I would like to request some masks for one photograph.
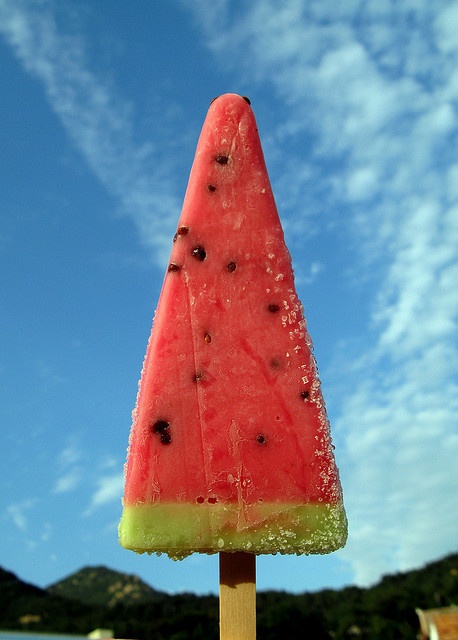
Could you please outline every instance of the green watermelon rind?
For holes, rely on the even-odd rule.
[[[125,505],[119,528],[119,538],[122,546],[138,553],[166,553],[171,559],[180,560],[195,552],[211,554],[221,552],[243,551],[255,554],[328,554],[344,546],[347,538],[347,522],[343,504],[324,504],[288,505],[276,503],[264,503],[256,505],[252,525],[248,520],[250,512],[246,512],[247,519],[240,521],[240,508],[238,504],[194,504],[162,503],[156,504]]]

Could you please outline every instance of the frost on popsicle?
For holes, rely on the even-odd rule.
[[[198,145],[145,358],[130,439],[120,534],[121,545],[139,552],[164,552],[177,559],[196,551],[210,553],[241,550],[253,553],[327,553],[345,545],[347,527],[342,496],[318,374],[302,308],[296,292],[292,268],[266,170],[253,114],[248,100],[229,93],[212,102]]]

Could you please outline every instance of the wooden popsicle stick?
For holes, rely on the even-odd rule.
[[[220,617],[220,640],[256,640],[256,555],[242,552],[227,553],[222,551],[219,555],[220,577],[220,599],[219,603]]]

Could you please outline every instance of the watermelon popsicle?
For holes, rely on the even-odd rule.
[[[163,552],[178,560],[194,552],[305,553],[330,553],[346,544],[347,526],[341,490],[320,383],[302,308],[295,287],[292,266],[270,184],[253,112],[247,98],[227,93],[212,101],[200,136],[145,357],[129,443],[122,516],[119,528],[120,545],[138,552]]]

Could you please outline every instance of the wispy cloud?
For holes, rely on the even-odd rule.
[[[77,463],[81,460],[81,453],[80,449],[74,440],[72,439],[60,452],[58,455],[58,462],[59,466],[66,468]]]
[[[325,270],[324,264],[318,261],[312,261],[308,266],[307,270],[303,270],[296,275],[296,283],[298,286],[303,285],[309,285],[316,281],[317,277]]]
[[[81,152],[90,168],[107,190],[115,199],[120,211],[133,217],[143,240],[153,251],[156,262],[162,265],[169,250],[172,224],[177,215],[179,205],[171,189],[165,186],[164,159],[156,155],[152,142],[137,144],[135,140],[133,106],[122,98],[106,78],[99,77],[91,70],[86,57],[85,44],[80,36],[63,31],[56,21],[53,2],[46,0],[38,3],[31,0],[0,0],[0,30],[27,71],[42,82],[50,105],[59,118],[76,148]]]
[[[84,494],[90,493],[90,503],[83,515],[88,516],[101,506],[111,502],[120,501],[123,487],[123,472],[113,473],[114,469],[119,468],[119,461],[110,454],[103,454],[94,461],[93,456],[82,451],[75,437],[71,437],[64,448],[57,454],[56,465],[58,476],[53,488],[53,494],[62,494],[77,490],[83,493],[81,488],[84,484]]]
[[[28,528],[28,512],[33,508],[36,503],[36,499],[26,499],[14,504],[10,504],[6,509],[6,517],[11,520],[18,529],[22,532],[26,532]]]
[[[82,459],[81,451],[74,438],[72,438],[57,456],[57,470],[59,474],[52,491],[57,494],[66,493],[77,489],[83,479],[81,463]]]
[[[120,504],[123,488],[124,478],[123,473],[118,473],[100,477],[97,481],[96,485],[97,487],[92,495],[88,509],[85,511],[84,515],[88,516],[98,508],[102,506],[116,501]]]
[[[54,489],[54,493],[66,493],[77,489],[81,482],[82,478],[81,473],[79,469],[75,468],[68,472],[58,478],[55,484]]]
[[[456,334],[457,328],[458,167],[456,163],[458,76],[458,11],[455,3],[444,1],[381,5],[377,0],[335,4],[330,12],[328,3],[295,0],[281,7],[269,0],[247,3],[243,12],[232,14],[229,3],[220,3],[218,12],[207,12],[207,2],[183,3],[193,13],[204,32],[204,41],[219,59],[261,90],[269,87],[285,109],[285,122],[270,131],[270,141],[288,149],[289,160],[272,155],[277,199],[288,226],[293,216],[297,224],[317,211],[315,234],[331,222],[340,225],[342,240],[356,247],[350,274],[371,283],[369,313],[364,319],[368,337],[361,352],[352,353],[344,338],[328,383],[342,393],[334,423],[350,521],[350,541],[342,556],[352,565],[357,582],[366,583],[378,578],[381,573],[415,565],[455,548],[458,514],[449,508],[448,496],[458,491],[456,465],[458,451],[457,356]]]

